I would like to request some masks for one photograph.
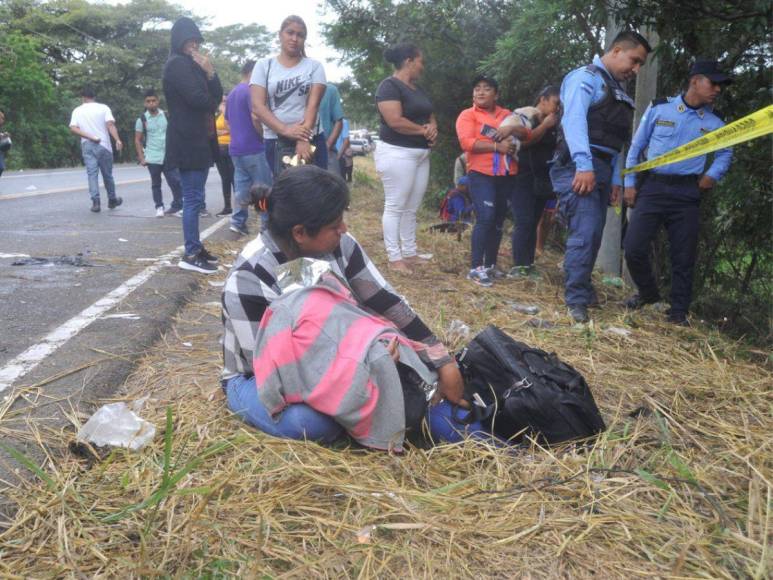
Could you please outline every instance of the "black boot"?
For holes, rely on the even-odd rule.
[[[92,205],[90,209],[91,212],[95,212],[96,213],[101,211],[100,200],[97,198],[92,201]]]

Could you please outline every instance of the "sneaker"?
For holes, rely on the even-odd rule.
[[[201,218],[206,218],[211,217],[211,214],[204,209],[200,211],[199,216]]]
[[[163,206],[161,206],[156,208],[156,212],[155,214],[157,218],[162,218],[165,216],[165,212]]]
[[[534,266],[514,266],[507,272],[507,278],[512,279],[524,279],[539,280],[541,279],[541,275]]]
[[[490,279],[495,280],[500,280],[505,278],[506,274],[501,270],[494,265],[490,266],[485,266],[486,272]]]
[[[170,207],[170,208],[164,211],[165,215],[170,216],[181,217],[182,215],[182,210],[183,209],[179,208]]]
[[[240,226],[233,224],[231,224],[229,228],[232,232],[236,233],[241,236],[245,236],[249,235],[249,231],[247,227],[245,226]]]
[[[220,212],[216,213],[216,217],[222,217],[233,214],[232,213],[232,208],[223,208]]]
[[[653,304],[659,301],[659,297],[655,297],[650,299],[642,298],[638,293],[633,295],[627,299],[623,303],[625,307],[631,310],[638,310],[649,304]]]
[[[199,256],[203,258],[207,262],[210,264],[219,264],[219,258],[212,254],[207,251],[203,246],[200,251]]]
[[[109,209],[113,209],[119,206],[123,203],[123,199],[120,197],[114,197],[113,199],[109,199],[108,202],[108,207]]]
[[[489,277],[485,267],[481,266],[480,267],[472,269],[468,272],[467,278],[472,281],[476,284],[483,287],[490,287],[494,284]]]
[[[578,305],[574,306],[568,306],[568,312],[571,318],[577,323],[587,323],[589,320],[589,318],[586,306],[582,305]]]
[[[100,200],[95,198],[92,202],[92,205],[89,211],[97,213],[101,211],[101,207]]]
[[[198,272],[204,274],[212,274],[218,271],[217,266],[207,262],[200,251],[200,253],[194,256],[190,256],[186,255],[182,257],[178,263],[178,265],[181,269]]]

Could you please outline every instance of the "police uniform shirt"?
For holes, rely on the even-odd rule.
[[[588,135],[588,124],[587,117],[589,108],[598,103],[606,96],[605,82],[600,72],[592,72],[587,66],[583,66],[567,74],[562,83],[560,97],[563,108],[561,123],[565,139],[571,153],[571,157],[576,166],[577,171],[593,171],[591,148]],[[621,184],[620,171],[615,157],[612,162],[614,184]],[[594,145],[596,149],[615,156],[618,152],[610,148]],[[592,62],[598,68],[606,70],[600,57],[596,56]]]
[[[633,138],[626,160],[626,167],[630,168],[645,160],[653,159],[677,147],[685,144],[723,126],[724,122],[708,107],[693,108],[686,104],[682,95],[653,101],[647,109]],[[651,172],[663,175],[703,175],[706,162],[706,154],[697,157],[653,168]],[[729,169],[732,157],[732,149],[728,148],[716,151],[712,165],[704,174],[718,182]],[[625,187],[635,186],[636,173],[625,175]]]

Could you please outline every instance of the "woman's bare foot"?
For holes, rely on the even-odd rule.
[[[412,270],[406,260],[397,260],[388,262],[388,268],[392,271],[404,273],[412,273]]]

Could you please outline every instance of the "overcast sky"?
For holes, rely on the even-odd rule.
[[[249,2],[242,0],[169,0],[174,3],[182,6],[199,16],[209,18],[210,28],[239,23],[243,24],[256,23],[264,25],[271,33],[276,33],[283,19],[290,14],[297,14],[303,18],[309,30],[306,46],[307,55],[323,62],[328,79],[336,83],[348,75],[348,70],[327,59],[335,58],[336,52],[324,44],[320,32],[320,22],[332,19],[330,13],[324,14],[324,3],[320,0],[283,0],[279,2],[268,0],[260,0]],[[114,4],[121,3],[121,0],[102,0]]]

